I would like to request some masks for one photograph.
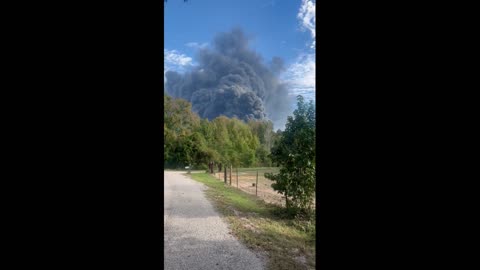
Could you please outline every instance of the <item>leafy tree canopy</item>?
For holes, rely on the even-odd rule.
[[[303,96],[297,96],[297,107],[292,116],[288,116],[286,127],[278,141],[273,148],[271,155],[272,161],[281,167],[280,171],[277,175],[271,174],[264,175],[275,182],[272,187],[281,194],[285,195],[287,204],[287,208],[293,208],[305,210],[311,209],[315,191],[315,107],[312,101],[305,103]]]

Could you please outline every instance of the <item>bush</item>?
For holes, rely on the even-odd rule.
[[[297,109],[294,111],[293,116],[289,116],[287,121],[286,128],[281,137],[272,150],[271,158],[273,162],[279,164],[281,168],[279,174],[266,173],[265,177],[274,181],[272,188],[286,197],[286,208],[292,208],[292,211],[302,213],[312,208],[312,204],[315,192],[315,108],[312,101],[308,104],[304,103],[303,96],[298,96]]]
[[[208,171],[208,166],[204,164],[199,164],[194,166],[195,170],[203,170]]]

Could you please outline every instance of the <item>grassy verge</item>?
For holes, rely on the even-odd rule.
[[[254,196],[243,192],[237,189],[224,185],[224,183],[205,173],[195,173],[190,175],[191,178],[204,184],[210,188],[206,192],[207,197],[212,201],[219,212],[222,213],[232,229],[234,235],[238,237],[245,245],[254,250],[262,253],[266,253],[269,259],[268,264],[268,269],[315,269],[315,222],[297,221],[282,217],[283,210],[277,206],[267,204]]]

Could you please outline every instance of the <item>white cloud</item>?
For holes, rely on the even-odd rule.
[[[298,12],[297,17],[300,21],[301,29],[303,30],[307,30],[309,31],[311,35],[313,40],[311,45],[310,48],[314,49],[315,47],[315,2],[311,0],[302,0],[302,3]]]
[[[192,58],[175,50],[172,50],[164,49],[164,83],[168,82],[165,76],[166,72],[170,70],[174,71],[181,72],[185,71],[186,68],[193,65],[193,61]]]
[[[304,53],[297,57],[294,63],[289,66],[284,74],[283,73],[282,79],[289,84],[290,88],[290,94],[295,95],[295,96],[300,95],[304,96],[308,100],[315,100],[315,73],[316,67],[315,58],[315,54],[306,54]]]
[[[184,44],[188,47],[190,47],[195,49],[199,49],[204,48],[208,46],[208,43],[204,42],[206,43],[191,42]]]
[[[165,66],[176,67],[174,66],[182,67],[187,66],[192,64],[192,58],[175,50],[172,50],[164,49],[164,64]]]
[[[288,83],[291,95],[297,96],[298,95],[302,95],[307,100],[315,100],[315,72],[316,68],[315,55],[315,43],[316,39],[315,32],[315,1],[309,0],[302,0],[297,16],[300,26],[300,30],[309,32],[312,39],[312,42],[308,44],[310,48],[307,52],[300,51],[298,56],[293,63],[288,66],[286,72],[282,75],[282,80]]]

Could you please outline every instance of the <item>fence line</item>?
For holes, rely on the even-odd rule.
[[[241,168],[235,167],[236,187],[237,188],[247,193],[254,195],[267,202],[280,205],[284,205],[284,197],[271,187],[272,181],[264,177],[264,174],[268,172],[275,173],[279,171],[279,168],[275,167],[247,168]],[[232,183],[233,166],[225,166],[223,172],[214,172],[214,176],[219,180],[223,180],[225,184],[235,187]]]
[[[236,174],[236,188],[250,194],[255,195],[266,202],[275,204],[285,206],[285,197],[281,194],[275,191],[271,186],[274,182],[264,176],[265,173],[279,173],[279,167],[242,168],[239,168],[235,168]],[[225,184],[235,187],[232,183],[233,166],[224,166],[223,172],[214,172],[214,177],[221,181],[223,180]]]

